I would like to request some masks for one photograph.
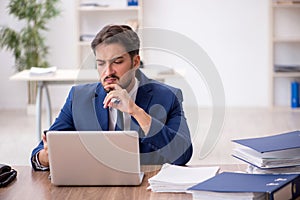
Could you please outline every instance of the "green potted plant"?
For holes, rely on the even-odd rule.
[[[0,48],[4,48],[12,52],[15,59],[15,66],[17,71],[21,71],[25,69],[29,69],[32,67],[40,67],[44,68],[49,67],[50,64],[46,61],[49,47],[45,44],[45,38],[42,33],[48,30],[46,26],[47,22],[51,19],[60,14],[60,10],[56,7],[59,0],[10,0],[10,1],[7,7],[10,15],[12,15],[17,19],[24,22],[25,25],[20,30],[15,30],[9,27],[0,27]],[[35,103],[35,95],[29,95],[28,104]],[[35,88],[35,83],[29,83],[29,88]],[[32,89],[29,89],[29,93],[31,93]]]

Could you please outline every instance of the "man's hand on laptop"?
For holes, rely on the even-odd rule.
[[[38,154],[38,159],[41,165],[45,167],[48,167],[49,165],[48,151],[48,147],[46,137],[45,133],[44,135],[43,133],[42,138],[44,145],[44,149],[41,150]]]

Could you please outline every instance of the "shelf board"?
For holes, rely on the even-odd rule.
[[[300,44],[300,36],[275,36],[273,39],[274,42],[299,42]]]
[[[299,77],[300,79],[300,72],[273,72],[273,77],[276,78],[295,78]]]
[[[78,9],[80,11],[138,11],[140,7],[139,6],[135,6],[119,7],[101,7],[85,6],[79,6]]]
[[[289,106],[280,106],[274,105],[273,108],[274,111],[287,111],[296,112],[300,112],[300,107],[294,108],[293,108]]]
[[[295,2],[289,1],[291,2],[274,2],[273,5],[274,8],[300,8],[300,3],[296,2]]]

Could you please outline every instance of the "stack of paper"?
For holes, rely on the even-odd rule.
[[[216,175],[219,170],[219,167],[188,167],[172,165],[168,164],[164,164],[158,174],[148,179],[150,186],[147,188],[150,189],[154,192],[186,192],[188,188],[198,183],[206,180]]]
[[[256,199],[254,200],[263,199],[277,200],[286,199],[294,199],[300,196],[300,175],[290,174],[247,174],[243,173],[223,172],[208,180],[198,184],[188,189],[190,191],[193,193],[193,199],[195,200],[212,199],[216,200],[217,199],[231,199],[229,200],[238,199],[252,199]]]
[[[34,67],[31,67],[30,70],[30,75],[51,75],[55,73],[57,69],[57,67],[55,66],[51,67],[45,68]]]
[[[295,167],[300,165],[300,131],[294,131],[292,132],[265,137],[235,140],[232,141],[239,144],[239,147],[233,150],[233,156],[246,162],[252,166],[250,171],[260,171],[260,173],[289,173],[289,170],[294,173],[298,171],[300,174],[299,167]],[[259,170],[255,169],[258,168]]]

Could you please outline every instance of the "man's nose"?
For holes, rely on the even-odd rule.
[[[115,72],[115,71],[111,64],[107,64],[105,67],[105,71],[106,75],[114,74]]]

